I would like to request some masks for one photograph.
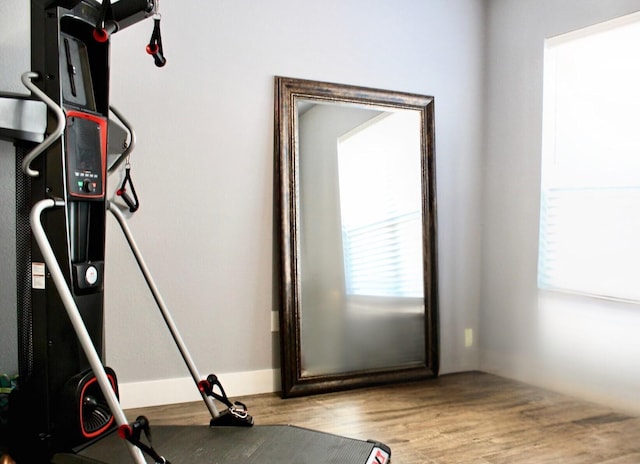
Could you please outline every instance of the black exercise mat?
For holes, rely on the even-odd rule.
[[[376,461],[375,456],[379,448],[389,451],[388,447],[371,441],[358,440],[288,425],[264,425],[249,427],[167,426],[151,426],[153,445],[157,452],[174,464],[224,464],[247,463],[343,464],[388,463],[388,459]],[[125,444],[117,434],[113,433],[74,455],[62,454],[55,455],[52,464],[80,464],[84,463],[125,464],[133,461]],[[146,462],[154,463],[149,457]]]

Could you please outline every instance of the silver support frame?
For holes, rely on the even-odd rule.
[[[140,269],[153,296],[165,322],[197,387],[202,379],[190,354],[164,301],[158,290],[156,285],[126,222],[124,215],[116,204],[112,202],[108,202],[108,209],[116,218],[121,228],[134,255]],[[203,399],[212,417],[216,419],[219,413],[212,398],[198,388]]]
[[[137,141],[136,134],[132,126],[126,118],[114,107],[110,106],[109,108],[114,115],[121,121],[129,133],[130,135],[130,140],[128,145],[125,150],[121,153],[115,162],[109,167],[108,172],[109,174],[116,170],[121,164],[131,153],[135,147]]]
[[[39,172],[30,168],[32,161],[43,152],[63,134],[66,124],[66,120],[64,112],[61,107],[57,104],[47,95],[30,81],[41,76],[36,72],[27,72],[22,74],[21,79],[23,85],[44,102],[53,112],[56,118],[57,123],[52,133],[47,136],[42,143],[38,145],[25,156],[22,163],[22,169],[24,173],[32,177],[39,177]]]
[[[30,222],[34,237],[42,253],[44,259],[82,348],[118,426],[128,425],[127,419],[115,393],[110,383],[101,360],[95,348],[54,253],[41,223],[41,214],[47,209],[54,207],[64,207],[66,203],[62,200],[44,199],[36,203],[33,207],[30,214]],[[133,460],[137,464],[147,464],[141,450],[129,442],[125,441]]]

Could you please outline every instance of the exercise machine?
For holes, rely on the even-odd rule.
[[[135,132],[125,117],[109,103],[109,53],[111,37],[122,29],[152,17],[155,24],[146,50],[158,68],[167,64],[162,44],[157,0],[119,0],[31,0],[31,44],[32,70],[23,74],[21,79],[31,96],[0,95],[0,110],[13,116],[0,121],[0,138],[14,141],[16,148],[16,215],[19,372],[18,387],[11,393],[9,406],[10,422],[9,452],[2,459],[20,464],[125,463],[239,463],[243,462],[383,464],[390,462],[390,449],[382,443],[354,439],[288,425],[257,426],[243,403],[230,400],[216,375],[202,376],[198,371],[128,227],[123,209],[133,213],[140,205],[130,174],[129,158],[135,145]],[[212,418],[201,426],[152,426],[144,416],[129,420],[120,406],[117,373],[103,362],[105,230],[108,213],[117,220],[174,341]],[[126,174],[114,200],[107,199],[108,174],[116,172],[124,165]],[[126,137],[126,148],[110,156],[109,134],[121,132]]]

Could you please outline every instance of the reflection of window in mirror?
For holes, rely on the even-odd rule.
[[[421,194],[420,139],[414,135],[420,131],[420,114],[415,111],[384,112],[338,138],[338,158],[341,218],[347,296],[406,298],[421,298],[423,294],[423,280]]]

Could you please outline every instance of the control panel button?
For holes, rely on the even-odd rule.
[[[90,179],[84,179],[83,183],[82,190],[87,193],[95,193],[97,189],[97,183],[94,181]]]
[[[91,286],[95,285],[98,280],[98,271],[96,267],[92,265],[86,268],[85,275],[85,282],[90,286]]]

